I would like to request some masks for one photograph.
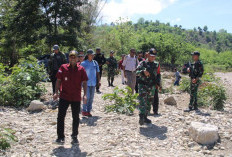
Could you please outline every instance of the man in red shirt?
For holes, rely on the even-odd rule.
[[[56,76],[57,78],[55,93],[53,97],[54,101],[55,100],[59,97],[60,98],[58,111],[57,126],[57,132],[58,138],[55,143],[64,143],[65,138],[64,133],[64,122],[67,110],[69,106],[69,104],[71,104],[72,114],[73,119],[72,130],[72,144],[74,144],[78,143],[77,134],[78,136],[79,118],[80,107],[81,97],[81,89],[83,84],[84,95],[83,98],[84,104],[86,103],[87,99],[86,95],[87,87],[87,82],[88,78],[85,69],[81,66],[77,64],[78,60],[77,53],[76,51],[71,51],[69,55],[69,64],[64,64],[60,67]],[[60,94],[58,93],[60,90]]]
[[[123,68],[122,64],[124,60],[125,55],[124,53],[121,57],[123,58],[118,62],[118,69],[121,70],[122,84],[125,84],[126,81],[125,80]]]

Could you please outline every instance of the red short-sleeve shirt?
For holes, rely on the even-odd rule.
[[[61,80],[60,97],[60,98],[68,101],[77,102],[81,101],[81,91],[82,83],[83,81],[87,81],[88,79],[85,69],[81,66],[77,64],[73,69],[70,65],[71,64],[63,64],[58,71],[56,77]]]

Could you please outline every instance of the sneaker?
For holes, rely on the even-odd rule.
[[[154,115],[157,116],[160,114],[158,112],[154,112]]]
[[[64,144],[65,140],[64,138],[59,138],[55,140],[55,143],[60,144]]]
[[[98,93],[96,94],[101,94],[100,90],[95,91]]]
[[[184,112],[190,112],[194,110],[191,108],[187,108],[189,109],[185,109]]]
[[[72,137],[72,141],[71,144],[79,144],[79,142],[77,138],[78,137]]]
[[[82,116],[87,116],[88,114],[88,113],[83,111],[82,114]]]
[[[88,117],[92,117],[92,115],[89,111],[87,114]]]

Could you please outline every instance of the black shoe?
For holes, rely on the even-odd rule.
[[[147,118],[147,115],[145,115],[144,120],[145,123],[150,124],[151,122],[151,120]]]
[[[144,120],[144,116],[145,115],[141,114],[138,116],[140,117],[139,122],[140,125],[144,125],[145,119]]]
[[[101,94],[100,90],[95,91],[98,93],[96,94]]]
[[[184,110],[184,112],[190,112],[194,110],[191,108],[187,108],[189,109]]]
[[[78,137],[72,137],[72,141],[71,144],[79,144],[79,142],[77,138]]]
[[[65,140],[64,138],[59,138],[55,140],[55,143],[60,144],[64,144]]]
[[[112,87],[116,87],[112,84],[111,85]]]
[[[154,112],[154,116],[159,116],[161,115],[157,112]]]

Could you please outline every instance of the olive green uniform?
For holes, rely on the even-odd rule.
[[[192,64],[191,64],[189,77],[191,78],[190,89],[190,99],[189,108],[192,109],[197,109],[198,106],[197,101],[197,96],[198,88],[200,83],[200,79],[198,78],[202,77],[204,70],[203,63],[199,60],[197,61]],[[195,83],[192,82],[193,79],[197,79],[197,82]]]

